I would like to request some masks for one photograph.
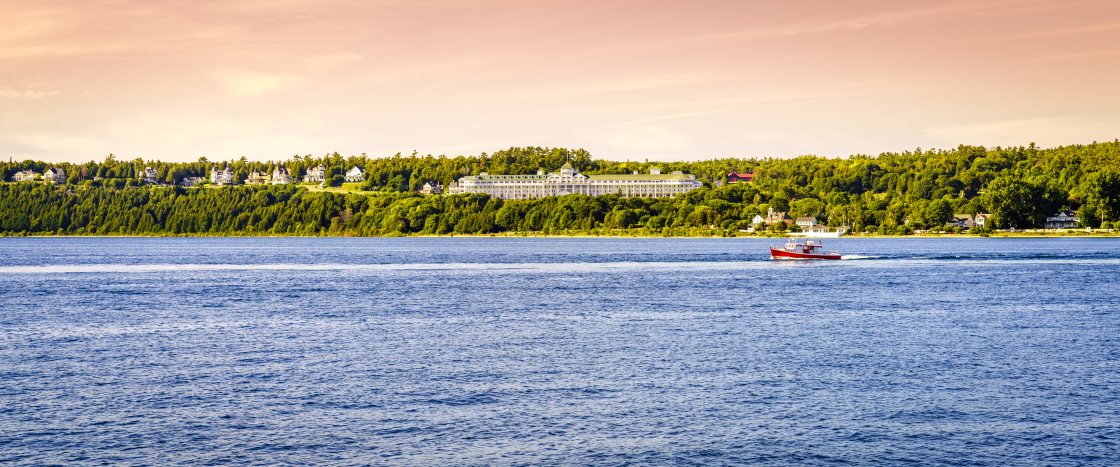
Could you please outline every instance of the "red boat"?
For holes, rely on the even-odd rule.
[[[795,239],[790,238],[786,244],[781,246],[777,245],[772,245],[770,249],[772,258],[805,259],[821,259],[838,260],[842,258],[840,252],[828,252],[822,251],[823,246],[819,240],[807,240],[803,243],[797,243]]]

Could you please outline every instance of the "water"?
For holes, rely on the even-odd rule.
[[[0,253],[0,463],[152,465],[186,464],[489,465],[900,465],[1117,465],[1120,459],[1120,331],[1120,241],[1112,239],[825,239],[851,259],[828,262],[770,262],[763,239],[326,239],[2,238]]]

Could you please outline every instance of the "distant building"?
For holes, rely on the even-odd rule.
[[[794,223],[794,219],[789,216],[786,212],[775,212],[772,208],[768,208],[768,215],[765,221],[766,225],[772,225],[781,222],[792,225]]]
[[[43,179],[48,182],[59,183],[64,183],[66,180],[66,175],[63,169],[59,168],[51,168],[43,173]]]
[[[254,170],[249,173],[248,179],[247,177],[246,181],[246,185],[267,185],[271,183],[271,177],[267,171],[260,171]]]
[[[271,181],[273,185],[285,184],[289,184],[294,182],[294,180],[291,176],[289,170],[281,166],[277,166],[274,170]]]
[[[12,176],[12,180],[16,182],[27,181],[33,181],[39,175],[35,172],[28,170],[18,172]]]
[[[795,219],[795,223],[803,229],[811,227],[815,225],[817,221],[815,217],[799,217]]]
[[[430,181],[425,183],[419,193],[427,195],[437,195],[442,194],[443,190],[442,185],[434,181]]]
[[[825,234],[829,233],[829,228],[826,226],[817,224],[815,225],[811,225],[803,229],[806,234]]]
[[[456,194],[460,193],[460,188],[458,182],[454,181],[448,185],[447,189],[447,193],[450,194]]]
[[[948,227],[956,227],[966,229],[973,227],[975,223],[971,215],[967,214],[954,214],[952,219],[949,220],[945,225]]]
[[[755,225],[760,223],[764,223],[766,220],[765,218],[758,214],[757,214],[751,219],[751,224]]]
[[[359,166],[355,166],[346,173],[344,177],[346,182],[361,182],[364,180],[365,172],[363,167]]]
[[[983,213],[977,213],[974,217],[974,222],[976,226],[984,227],[991,216],[991,214]]]
[[[1045,228],[1049,229],[1072,228],[1079,228],[1080,226],[1077,212],[1067,209],[1047,218],[1045,224]]]
[[[306,183],[313,183],[324,182],[326,174],[326,168],[322,165],[317,166],[317,167],[309,169],[302,180]]]
[[[550,196],[561,196],[571,194],[580,194],[590,196],[620,194],[624,197],[671,197],[700,188],[703,184],[693,176],[678,172],[668,175],[662,175],[657,167],[651,168],[650,174],[640,174],[636,171],[630,174],[584,175],[575,170],[569,163],[565,163],[558,173],[545,173],[540,169],[536,175],[490,175],[484,172],[476,176],[463,177],[458,182],[458,193],[483,193],[505,199],[535,199]]]
[[[187,187],[192,187],[201,184],[206,180],[202,177],[184,177],[180,182],[180,186]]]
[[[145,167],[144,171],[140,174],[143,178],[142,181],[146,183],[150,183],[154,184],[158,183],[157,180],[157,170],[150,167]]]
[[[741,174],[733,172],[727,174],[727,179],[728,183],[744,182],[748,182],[752,181],[754,175],[751,173],[745,173]]]
[[[220,170],[216,166],[212,167],[210,180],[212,184],[219,185],[228,185],[235,184],[235,176],[233,171],[227,165],[224,169]]]

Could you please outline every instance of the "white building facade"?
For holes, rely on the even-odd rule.
[[[44,181],[56,183],[64,183],[66,180],[66,175],[64,170],[60,168],[51,168],[44,172],[43,177]]]
[[[326,169],[323,165],[319,165],[319,166],[309,169],[306,173],[303,180],[306,183],[310,183],[321,182],[325,181]]]
[[[476,176],[469,176],[459,179],[456,193],[482,193],[505,199],[535,199],[550,196],[560,196],[570,194],[581,194],[591,196],[621,193],[623,197],[671,197],[700,188],[703,184],[696,180],[694,175],[688,175],[677,172],[663,176],[657,168],[651,169],[651,174],[641,174],[583,175],[574,170],[570,164],[565,163],[559,173],[545,173],[539,170],[537,175],[490,175],[484,172]]]
[[[272,176],[271,183],[274,185],[284,184],[288,184],[293,183],[293,179],[290,174],[289,170],[281,166],[277,166],[274,171]]]
[[[227,165],[223,170],[219,170],[216,166],[212,167],[211,174],[211,183],[217,185],[224,185],[233,184],[235,179],[234,176],[234,172]]]
[[[35,172],[28,170],[18,172],[12,176],[12,180],[16,182],[25,181],[33,181],[39,175]]]
[[[355,166],[348,171],[344,176],[345,182],[361,182],[364,180],[365,174],[364,168],[360,166]]]
[[[1079,228],[1080,226],[1078,215],[1076,211],[1068,210],[1064,210],[1052,216],[1046,218],[1045,228],[1050,229],[1073,228]]]

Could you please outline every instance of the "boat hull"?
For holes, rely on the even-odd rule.
[[[808,253],[796,252],[772,248],[770,249],[772,258],[803,259],[812,259],[835,260],[841,259],[841,255],[834,253]]]

